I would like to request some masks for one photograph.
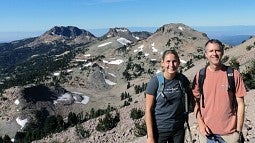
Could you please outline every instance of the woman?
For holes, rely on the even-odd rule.
[[[184,127],[185,120],[187,116],[183,113],[185,113],[184,93],[187,92],[189,97],[192,97],[191,93],[191,89],[189,87],[189,80],[182,74],[178,72],[178,68],[180,64],[180,60],[178,55],[176,51],[172,50],[166,50],[163,54],[161,64],[162,68],[162,72],[151,78],[146,89],[146,109],[145,113],[147,132],[147,143],[184,143],[185,130]],[[161,93],[164,93],[159,95],[159,87],[160,85],[158,76],[161,74],[163,77],[164,87]]]

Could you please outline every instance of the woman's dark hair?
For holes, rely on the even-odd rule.
[[[162,60],[164,60],[165,56],[169,54],[173,54],[178,60],[179,63],[180,61],[180,59],[177,52],[174,50],[167,50],[163,52],[162,56]]]
[[[173,54],[177,60],[180,65],[180,59],[177,52],[174,50],[167,50],[163,52],[162,57],[162,62],[163,62],[166,56],[166,55],[171,54]],[[161,69],[164,73],[164,69],[161,65]]]

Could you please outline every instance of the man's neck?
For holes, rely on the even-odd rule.
[[[209,65],[208,68],[210,71],[217,71],[221,69],[222,68],[222,64],[218,64],[220,65]]]

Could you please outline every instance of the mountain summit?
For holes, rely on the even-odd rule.
[[[94,37],[95,39],[95,36],[91,33],[85,30],[77,28],[78,27],[70,26],[65,27],[63,26],[59,26],[61,27],[56,26],[54,27],[48,31],[43,34],[44,35],[60,36],[64,36],[64,37],[72,39],[73,38],[75,38],[82,35],[85,36]]]
[[[68,27],[63,26],[57,27],[59,26],[56,26],[54,27],[48,31],[47,31],[42,35],[37,38],[30,46],[34,44],[43,43],[48,43],[61,42],[65,42],[71,44],[77,44],[81,43],[85,44],[94,41],[92,40],[96,40],[96,36],[95,36],[91,33],[85,30],[72,26],[66,26]]]
[[[100,38],[105,39],[113,37],[121,37],[133,42],[135,42],[139,40],[132,34],[133,33],[128,30],[130,29],[124,28],[110,28],[108,32]]]

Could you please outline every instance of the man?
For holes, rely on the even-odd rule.
[[[242,129],[244,121],[244,96],[246,95],[246,91],[244,83],[240,73],[236,70],[233,71],[234,76],[235,88],[234,92],[230,91],[229,88],[228,77],[226,73],[227,69],[227,66],[223,65],[221,61],[224,53],[224,46],[220,41],[215,39],[210,39],[205,45],[205,56],[209,63],[205,68],[205,78],[203,84],[203,86],[199,86],[199,71],[196,75],[193,82],[193,93],[196,99],[197,103],[195,108],[195,112],[199,128],[200,133],[199,138],[200,143],[213,142],[219,142],[236,143],[240,142],[240,136],[242,133]],[[233,98],[236,99],[232,96],[236,96],[237,107],[233,110]],[[202,94],[200,87],[203,87]],[[203,95],[203,99],[199,98]]]

